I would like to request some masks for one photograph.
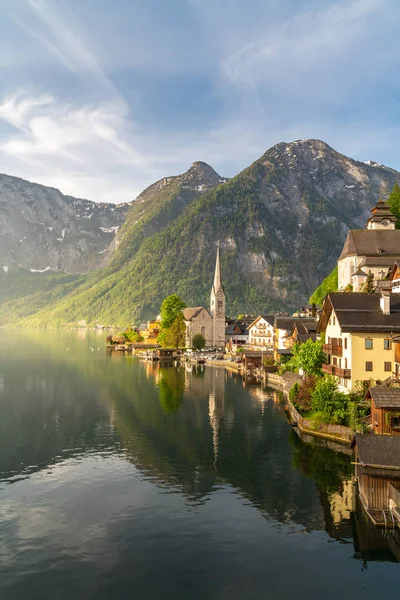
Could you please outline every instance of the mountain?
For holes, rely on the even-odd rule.
[[[107,263],[115,244],[116,236],[119,226],[123,224],[130,207],[129,203],[117,205],[93,202],[63,195],[59,190],[0,173],[0,268],[5,272],[10,269],[21,267],[32,272],[56,271],[74,273],[86,272]]]
[[[23,325],[65,324],[79,321],[123,324],[156,315],[163,297],[174,292],[180,294],[188,305],[208,304],[211,286],[217,239],[221,244],[221,258],[228,313],[233,314],[299,308],[334,267],[349,228],[364,228],[371,207],[376,203],[382,183],[389,192],[395,183],[400,183],[400,173],[374,162],[364,163],[345,157],[320,140],[301,140],[278,144],[230,181],[219,177],[208,165],[197,163],[184,175],[164,179],[144,191],[132,205],[118,235],[118,244],[108,265],[79,278],[51,284],[50,291],[32,291],[16,302],[5,302],[0,308],[0,322],[21,321]]]

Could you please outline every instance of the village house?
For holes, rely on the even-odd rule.
[[[371,403],[371,411],[372,431],[376,434],[400,435],[400,387],[394,387],[378,386],[380,387],[371,387],[368,392],[366,397]]]
[[[261,349],[266,349],[273,350],[274,327],[275,315],[260,315],[248,326],[249,334],[249,345],[254,348]]]
[[[389,270],[388,272],[388,276],[387,277],[390,282],[390,286],[392,294],[393,293],[400,293],[400,267],[398,262],[396,261]]]
[[[375,280],[381,280],[385,278],[388,270],[396,260],[400,261],[400,230],[395,229],[397,220],[391,211],[389,206],[381,197],[371,212],[371,216],[368,221],[366,229],[354,230],[349,231],[341,254],[338,260],[338,290],[343,290],[352,284],[354,292],[360,291],[370,271],[373,275]]]
[[[281,355],[291,355],[293,346],[291,337],[295,326],[297,323],[301,326],[312,327],[317,325],[315,318],[311,317],[276,316],[275,315],[274,324],[274,332],[273,345],[274,359],[279,362]],[[302,327],[299,328],[303,331]]]
[[[139,332],[143,339],[145,344],[156,344],[158,336],[160,332],[160,322],[159,317],[146,323],[141,323],[139,327]]]
[[[377,525],[393,528],[400,526],[400,437],[388,435],[355,434],[355,472],[358,484],[360,500],[370,520]]]
[[[295,344],[300,344],[304,343],[309,339],[316,342],[317,336],[317,331],[318,323],[314,319],[311,321],[306,321],[306,322],[297,320],[293,325],[292,331],[286,338],[286,347],[292,349]]]
[[[387,294],[346,293],[336,292],[328,295],[325,299],[318,327],[318,332],[325,335],[324,351],[327,356],[327,361],[322,368],[325,373],[333,375],[337,379],[340,391],[349,392],[354,389],[356,382],[382,381],[392,377],[394,362],[393,334],[400,334],[400,296]]]
[[[249,326],[255,318],[251,317],[246,318],[234,320],[226,327],[225,334],[225,341],[227,346],[232,350],[238,347],[247,346],[249,342]]]

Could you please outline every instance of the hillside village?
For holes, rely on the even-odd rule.
[[[339,290],[327,294],[321,307],[309,304],[293,315],[274,314],[242,315],[235,319],[226,318],[226,301],[221,270],[219,243],[217,248],[214,280],[212,285],[209,310],[203,306],[185,307],[180,312],[183,336],[181,346],[187,348],[196,347],[195,339],[203,341],[197,348],[213,363],[216,358],[224,359],[228,368],[232,364],[244,374],[262,374],[272,382],[277,377],[285,382],[292,417],[308,431],[328,438],[343,435],[356,446],[357,477],[359,482],[360,497],[370,519],[379,526],[389,518],[394,518],[392,508],[396,507],[396,518],[400,518],[400,229],[396,229],[396,218],[385,200],[380,197],[364,229],[350,230],[338,261]],[[140,325],[136,330],[138,348],[147,348],[146,355],[153,353],[163,328],[162,313],[157,319]],[[199,356],[189,352],[184,359],[190,360]],[[172,350],[163,355],[171,358]]]

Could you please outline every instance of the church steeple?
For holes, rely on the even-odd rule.
[[[218,241],[214,280],[211,292],[210,305],[210,313],[213,319],[213,342],[214,346],[223,347],[225,346],[225,295],[222,282],[220,260],[220,246]]]
[[[218,241],[217,246],[217,250],[216,263],[214,279],[213,288],[214,292],[216,293],[220,290],[224,291],[223,290],[223,288],[221,280],[221,276],[220,257],[220,244]]]
[[[383,197],[383,190],[381,186],[379,199],[376,205],[372,208],[371,213],[371,217],[368,219],[367,226],[368,229],[395,229],[395,227],[397,220],[393,214],[389,206]]]

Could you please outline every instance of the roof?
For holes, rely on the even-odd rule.
[[[393,477],[400,478],[400,436],[369,434],[355,434],[355,441],[358,451],[358,462],[362,464],[364,472],[372,475]],[[389,468],[394,466],[394,469]]]
[[[345,257],[353,255],[364,256],[377,256],[383,254],[387,256],[398,257],[400,245],[400,230],[372,229],[363,229],[359,230],[349,230],[341,255],[338,260],[344,259]]]
[[[247,324],[245,323],[234,322],[225,329],[225,334],[228,335],[249,335]]]
[[[343,332],[361,331],[372,332],[400,332],[400,295],[394,293],[390,297],[390,315],[384,315],[380,307],[380,294],[334,292],[327,295],[325,300],[324,307],[318,327],[318,331],[325,331],[333,307],[333,309]]]
[[[394,261],[400,260],[400,255],[392,256],[378,255],[380,256],[375,256],[365,257],[360,263],[359,267],[378,267],[380,266],[388,268],[388,265],[392,265]]]
[[[359,276],[363,276],[367,277],[367,275],[360,267],[350,276],[352,277]]]
[[[143,322],[141,323],[140,323],[139,327],[139,331],[143,331],[147,330],[147,322]]]
[[[264,315],[259,315],[248,325],[250,329],[260,318],[264,319],[267,323],[273,327],[274,327],[275,319],[275,315],[266,315],[262,314]]]
[[[314,322],[316,323],[314,317],[300,317],[280,316],[276,316],[274,323],[275,328],[284,330],[289,331],[293,330],[295,324],[310,324]]]
[[[400,408],[400,388],[392,388],[380,386],[381,387],[370,387],[369,393],[373,399],[374,403],[377,408]]]
[[[206,310],[205,308],[200,306],[201,307],[189,307],[182,310],[183,314],[186,321],[189,321],[199,315],[199,314],[202,310]]]
[[[277,349],[278,354],[281,355],[291,355],[293,354],[293,350],[291,349]]]

